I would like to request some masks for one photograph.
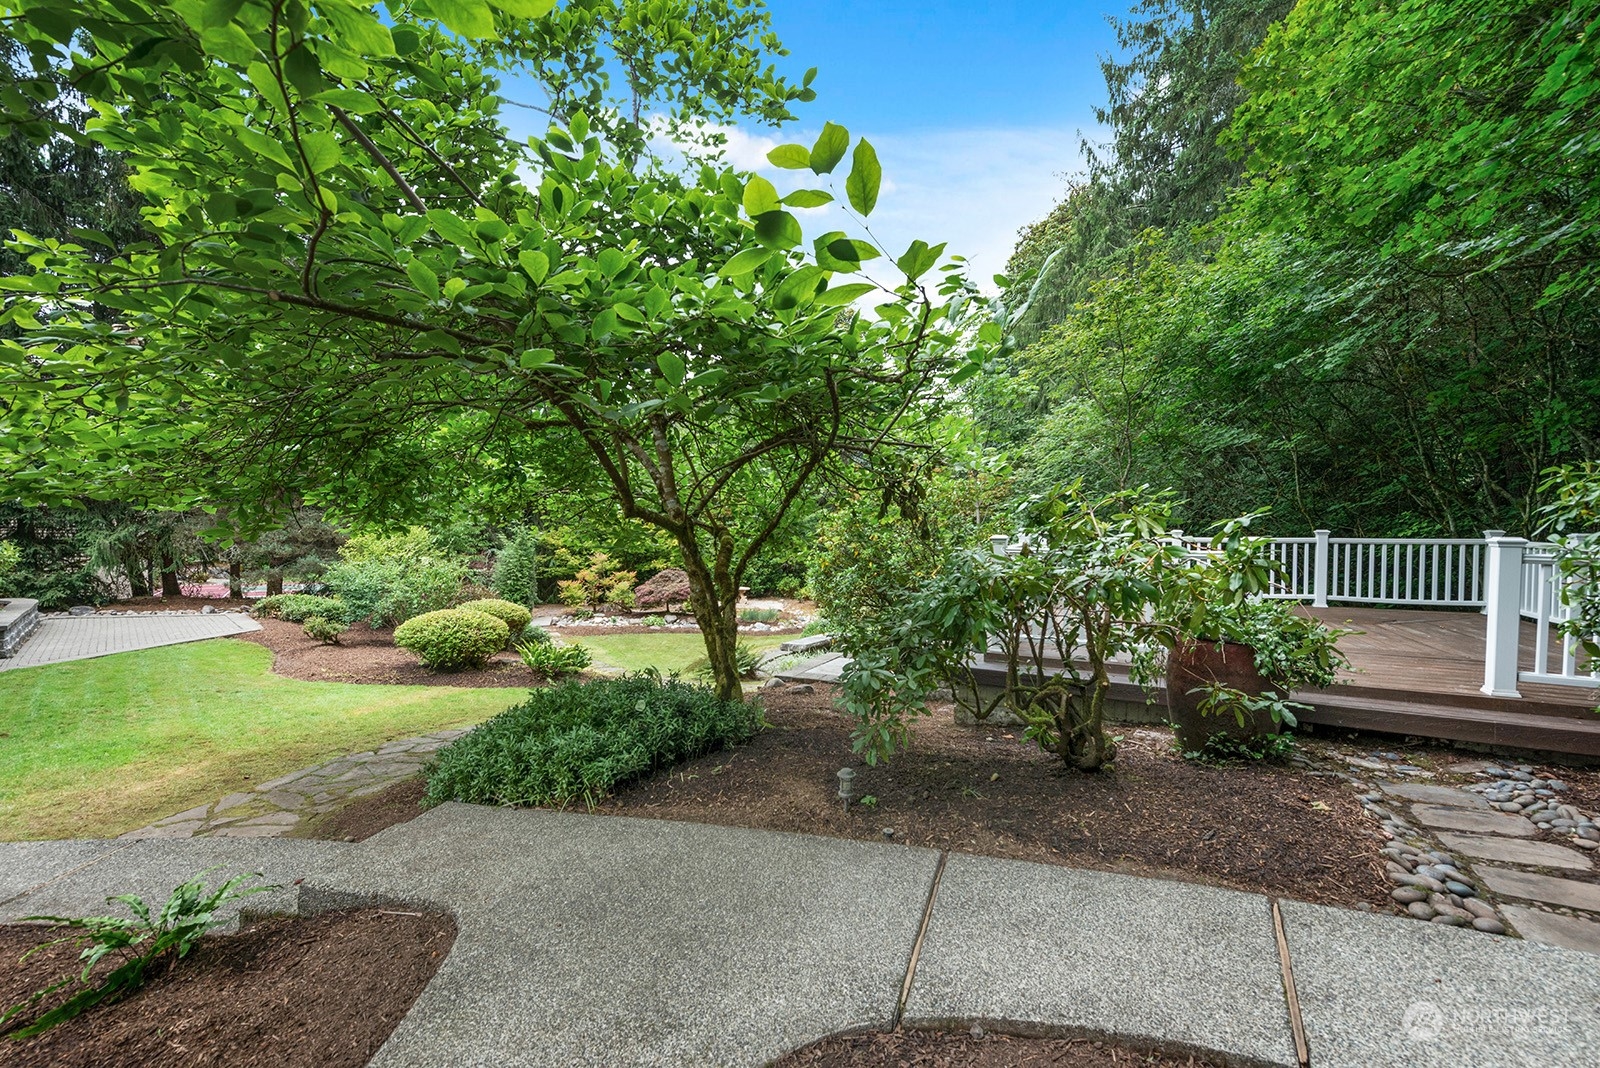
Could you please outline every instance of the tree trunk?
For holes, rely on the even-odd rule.
[[[743,700],[743,691],[735,654],[738,639],[736,600],[718,589],[716,577],[702,557],[698,546],[690,537],[678,539],[690,585],[690,606],[703,636],[713,677],[713,686],[718,696],[728,700]]]
[[[134,598],[150,597],[151,592],[150,586],[146,580],[143,568],[137,559],[129,559],[124,565],[126,575],[130,588],[130,596]]]
[[[230,600],[244,600],[242,580],[242,565],[236,562],[229,565],[229,592],[228,596]]]
[[[171,554],[163,553],[161,557],[161,565],[160,578],[163,597],[178,597],[182,595],[182,591],[177,572],[177,562]]]
[[[282,574],[278,572],[270,572],[266,579],[266,593],[269,597],[283,594],[283,586],[284,582]]]

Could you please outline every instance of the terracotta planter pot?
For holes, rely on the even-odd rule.
[[[1169,652],[1166,675],[1167,703],[1178,740],[1185,749],[1198,749],[1208,739],[1218,734],[1226,734],[1234,739],[1247,740],[1277,733],[1278,728],[1268,713],[1247,714],[1242,727],[1233,713],[1201,715],[1200,708],[1205,693],[1190,692],[1212,684],[1224,685],[1252,695],[1258,695],[1274,688],[1256,669],[1253,648],[1233,642],[1188,641]]]

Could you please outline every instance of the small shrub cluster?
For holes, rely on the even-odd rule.
[[[347,627],[342,621],[318,615],[313,615],[304,621],[303,629],[307,636],[326,644],[338,644],[338,639]]]
[[[449,608],[454,604],[468,572],[464,563],[456,559],[386,557],[343,561],[328,570],[325,581],[334,594],[348,604],[351,620],[366,620],[376,627],[392,627],[421,614]]]
[[[303,623],[313,617],[344,623],[350,619],[349,606],[341,598],[295,593],[275,595],[264,598],[255,605],[253,613],[261,617],[278,619],[293,623]]]
[[[517,650],[523,662],[535,676],[546,679],[556,679],[581,672],[592,664],[592,654],[582,644],[558,645],[547,638],[544,642],[525,642],[518,646]]]
[[[634,603],[634,585],[637,572],[621,569],[606,553],[598,552],[591,556],[588,566],[578,571],[573,579],[559,582],[561,602],[569,606],[597,609],[605,605],[614,605],[621,608],[631,608]]]
[[[669,568],[663,570],[633,589],[634,604],[640,608],[668,608],[686,603],[690,596],[690,584],[686,572],[678,568]]]
[[[801,631],[801,636],[811,636],[823,634],[830,634],[835,629],[829,621],[824,617],[819,616],[811,620],[804,625]]]
[[[522,605],[534,605],[538,599],[537,579],[538,575],[538,535],[534,530],[524,529],[514,534],[497,553],[490,579],[491,586],[504,599]]]
[[[657,628],[666,626],[667,624],[665,617],[658,614],[646,615],[640,620],[641,624],[647,627]]]
[[[432,670],[454,670],[467,667],[480,667],[507,645],[511,632],[504,621],[486,613],[467,609],[444,609],[418,615],[401,624],[395,631],[395,644],[411,652]]]
[[[531,620],[531,613],[524,607],[504,600],[492,598],[484,598],[465,602],[457,606],[460,609],[483,612],[499,619],[507,625],[511,638],[514,640],[524,632]]]
[[[757,677],[760,666],[766,660],[767,652],[755,649],[746,642],[740,641],[735,646],[734,659],[740,678],[753,679]],[[713,672],[708,658],[702,657],[691,662],[687,668],[690,673],[702,677],[711,677]]]
[[[706,688],[650,674],[570,683],[531,692],[529,699],[483,724],[441,751],[430,774],[424,804],[430,806],[449,801],[499,805],[594,804],[620,785],[695,756],[745,741],[762,726],[758,707],[744,702],[722,700]]]
[[[772,623],[778,620],[781,614],[779,609],[747,608],[739,611],[739,621],[746,623]]]

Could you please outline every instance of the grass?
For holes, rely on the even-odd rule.
[[[0,839],[110,837],[335,756],[372,749],[385,741],[481,722],[522,698],[518,690],[366,685],[296,681],[270,673],[271,651],[251,643],[220,639],[0,673]]]
[[[706,656],[704,641],[699,632],[582,635],[580,627],[565,632],[564,641],[585,645],[593,654],[596,668],[632,672],[654,667],[666,675],[673,672],[686,673],[687,665]],[[742,637],[745,643],[758,650],[773,648],[788,639],[788,635],[770,635],[761,637]]]

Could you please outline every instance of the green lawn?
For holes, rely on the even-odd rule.
[[[685,673],[689,664],[705,657],[704,640],[698,630],[677,632],[583,635],[579,627],[562,632],[565,641],[588,647],[593,655],[595,669],[633,672],[656,666],[664,675],[673,672]],[[771,635],[741,639],[756,650],[772,649],[793,635]]]
[[[0,839],[112,836],[333,756],[371,749],[385,741],[483,721],[521,699],[521,690],[362,685],[297,681],[271,674],[269,649],[241,641],[214,640],[0,673]]]

